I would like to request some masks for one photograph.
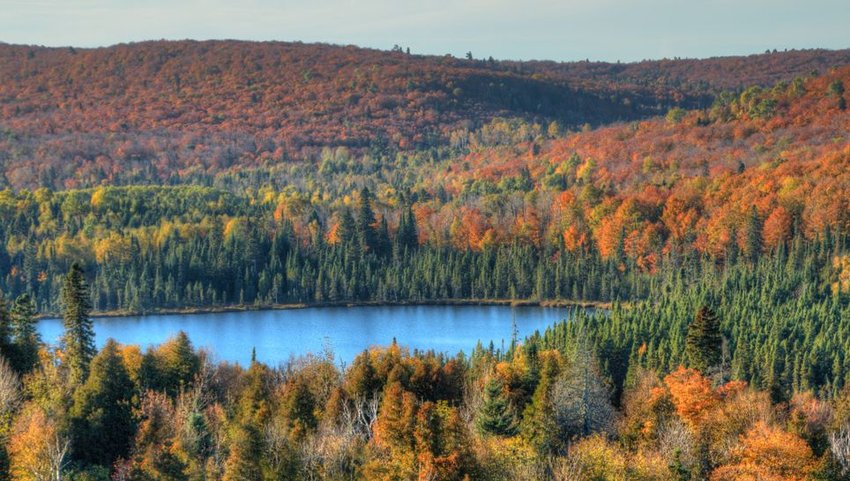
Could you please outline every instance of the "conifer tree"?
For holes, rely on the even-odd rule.
[[[398,229],[396,236],[396,243],[399,250],[401,251],[405,249],[410,250],[418,247],[418,235],[416,223],[411,207],[409,205],[406,211],[401,212]]]
[[[35,318],[36,311],[34,302],[29,294],[22,294],[16,299],[11,311],[15,349],[15,364],[17,369],[21,372],[28,372],[38,363],[38,350],[41,343],[40,335],[37,330],[37,322]]]
[[[127,456],[135,430],[131,401],[135,389],[124,364],[117,343],[110,338],[91,363],[91,372],[86,381],[74,394],[74,404],[71,410],[71,434],[75,458],[84,462],[109,467],[117,458]]]
[[[344,207],[340,215],[339,230],[339,237],[342,245],[350,249],[355,248],[359,242],[356,222],[351,211],[348,207]]]
[[[375,233],[375,253],[381,256],[385,256],[391,253],[392,244],[390,238],[388,225],[385,217],[382,217],[377,230]]]
[[[366,398],[371,397],[376,390],[380,389],[380,380],[378,379],[368,350],[364,350],[361,354],[356,357],[347,371],[346,380],[346,388],[349,396],[353,398],[361,397]]]
[[[372,206],[371,193],[365,186],[360,192],[360,196],[356,226],[357,234],[362,252],[375,252],[377,245],[377,235],[374,227],[375,217]]]
[[[484,435],[509,436],[515,435],[518,431],[517,427],[516,418],[509,402],[503,392],[503,382],[494,376],[489,380],[485,386],[484,399],[476,420],[476,426],[480,433]]]
[[[88,286],[86,283],[82,269],[79,264],[74,263],[65,277],[62,290],[63,323],[65,330],[63,341],[65,353],[65,362],[69,365],[71,381],[75,384],[80,384],[84,382],[88,373],[90,363],[96,351],[94,341],[94,332],[92,322],[89,316],[91,305]]]
[[[306,380],[301,377],[292,381],[289,385],[284,396],[283,403],[283,409],[289,421],[291,431],[294,438],[299,439],[309,432],[315,429],[317,425],[317,420],[315,414],[316,406],[316,402],[314,397],[310,390]]]
[[[200,368],[200,359],[194,351],[192,344],[185,332],[181,330],[177,335],[162,345],[158,350],[160,356],[163,381],[166,392],[175,396],[180,390],[188,387],[193,381]]]
[[[722,335],[720,331],[720,322],[718,317],[710,307],[702,306],[697,313],[693,322],[689,325],[686,340],[686,353],[690,366],[705,373],[712,368],[719,365],[722,357]]]
[[[417,408],[415,396],[403,388],[400,382],[394,382],[386,386],[381,404],[379,413],[374,425],[373,430],[376,442],[379,446],[389,449],[396,453],[408,453],[414,448],[414,435],[415,417]]]
[[[540,378],[531,400],[524,410],[521,431],[524,437],[542,454],[550,454],[556,451],[557,445],[558,432],[551,397],[553,385],[559,373],[559,368],[556,357],[548,356],[544,361],[540,374]]]

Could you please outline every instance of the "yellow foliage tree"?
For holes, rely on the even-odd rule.
[[[713,390],[708,379],[701,375],[698,371],[680,366],[676,371],[665,377],[664,381],[670,391],[677,414],[693,429],[697,429],[707,417],[709,412],[718,402],[718,396]]]
[[[16,421],[13,430],[8,446],[10,461],[10,471],[13,479],[20,481],[60,481],[62,477],[62,471],[66,465],[70,443],[60,432],[58,428],[42,409],[31,404],[26,406]]]
[[[811,449],[800,437],[760,421],[741,438],[740,444],[733,452],[733,463],[717,468],[711,475],[711,481],[801,481],[808,479],[814,468],[814,457]]]

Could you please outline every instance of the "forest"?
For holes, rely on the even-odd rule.
[[[521,119],[547,127],[554,121],[564,130],[662,116],[671,108],[705,108],[723,91],[736,92],[752,86],[768,87],[850,63],[850,50],[801,50],[728,58],[650,61],[629,64],[522,62],[418,55],[400,47],[390,52],[345,46],[273,42],[160,42],[131,43],[98,49],[49,48],[0,44],[0,173],[0,187],[67,189],[121,184],[210,183],[217,174],[278,167],[309,170],[321,162],[322,149],[345,149],[358,158],[367,155],[380,164],[395,163],[397,154],[424,153],[427,157],[444,156],[433,151],[446,149],[497,117]]]
[[[845,348],[829,344],[848,341],[846,306],[842,323],[812,321],[836,313],[835,301],[806,299],[789,308],[780,300],[783,286],[814,294],[813,286],[786,285],[776,273],[793,274],[796,255],[781,255],[759,263],[755,271],[734,269],[720,279],[683,292],[667,285],[669,301],[650,307],[614,308],[609,319],[587,316],[513,343],[504,351],[480,345],[467,356],[408,351],[398,344],[365,350],[349,365],[340,367],[331,351],[301,356],[272,367],[253,360],[248,367],[218,362],[180,333],[164,344],[146,350],[108,340],[99,351],[95,349],[89,288],[82,268],[75,264],[61,277],[64,335],[60,346],[46,346],[37,336],[34,304],[26,293],[0,308],[0,434],[0,477],[18,480],[472,480],[670,480],[850,480],[850,386],[839,387]],[[777,314],[760,330],[746,316],[772,310],[801,316],[790,320]],[[761,281],[762,298],[752,301],[744,284]],[[738,288],[729,299],[718,298],[717,288],[729,293],[730,285]],[[809,335],[794,330],[814,333],[815,347],[802,347]],[[791,367],[786,346],[796,346]],[[769,345],[756,347],[765,335]]]
[[[143,313],[186,307],[197,308],[376,301],[434,301],[447,299],[626,302],[644,299],[664,277],[684,276],[687,281],[759,262],[761,257],[818,250],[819,279],[807,279],[822,293],[846,294],[848,269],[845,246],[850,224],[850,123],[844,90],[850,71],[845,67],[820,76],[722,94],[708,109],[696,110],[671,109],[666,116],[572,133],[518,119],[497,119],[455,140],[456,147],[400,154],[394,159],[325,148],[317,169],[285,165],[217,174],[214,185],[114,186],[59,190],[0,190],[0,288],[12,298],[28,292],[41,312],[57,314],[61,275],[77,261],[90,276],[94,311]]]
[[[392,480],[761,481],[850,480],[850,124],[845,87],[850,81],[850,51],[804,50],[705,60],[678,59],[627,64],[520,62],[416,55],[399,46],[391,52],[327,45],[186,41],[131,44],[99,49],[64,49],[0,45],[0,352],[0,480]],[[454,302],[588,303],[598,306],[502,348],[480,345],[468,354],[417,352],[398,345],[369,348],[346,366],[329,351],[296,356],[278,365],[221,363],[182,333],[151,349],[108,341],[97,350],[91,320],[94,315],[372,303]],[[44,316],[62,316],[65,333],[59,345],[44,344],[35,325]]]

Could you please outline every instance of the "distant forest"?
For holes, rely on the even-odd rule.
[[[312,43],[188,42],[148,42],[97,49],[52,48],[0,45],[0,174],[0,187],[57,189],[122,184],[207,181],[218,173],[273,166],[312,168],[321,158],[323,149],[344,148],[357,158],[366,155],[393,163],[398,153],[424,152],[431,157],[448,155],[436,151],[448,146],[463,147],[467,136],[499,116],[541,125],[544,135],[552,122],[559,126],[550,133],[665,115],[671,107],[707,108],[719,94],[829,73],[830,68],[850,64],[850,51],[804,50],[701,60],[668,60],[621,64],[590,62],[517,62],[414,55],[400,49],[390,52]]]

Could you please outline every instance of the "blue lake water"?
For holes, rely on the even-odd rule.
[[[411,349],[430,350],[452,354],[462,351],[469,354],[479,340],[486,346],[492,341],[496,347],[510,344],[514,319],[520,339],[570,316],[570,309],[560,308],[493,306],[428,306],[319,307],[287,310],[115,317],[94,319],[97,345],[101,347],[108,337],[125,344],[138,344],[144,347],[161,343],[182,330],[186,332],[195,346],[208,349],[215,359],[246,364],[250,361],[252,348],[256,350],[258,360],[274,365],[287,360],[292,356],[322,352],[327,346],[334,351],[336,361],[349,363],[356,355],[368,347],[389,345],[394,338],[402,345]],[[44,341],[55,345],[63,333],[60,319],[46,319],[39,322],[39,330]]]

